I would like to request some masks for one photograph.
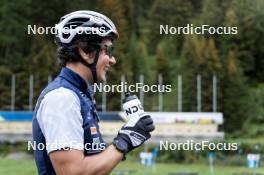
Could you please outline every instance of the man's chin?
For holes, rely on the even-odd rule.
[[[98,77],[98,83],[104,83],[106,80],[106,76],[101,76],[103,77]]]

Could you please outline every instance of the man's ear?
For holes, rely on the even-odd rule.
[[[94,57],[96,56],[92,53],[88,53],[88,55],[83,49],[79,47],[78,50],[80,55],[88,64],[92,64],[94,61]]]

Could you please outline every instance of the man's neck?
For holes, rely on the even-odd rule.
[[[90,84],[88,85],[92,85],[93,83],[92,73],[91,73],[90,69],[89,69],[84,65],[80,63],[68,63],[67,62],[66,67],[70,69],[78,74],[83,78]]]

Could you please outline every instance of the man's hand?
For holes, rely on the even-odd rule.
[[[150,132],[152,132],[155,128],[153,121],[150,115],[149,115],[144,114],[139,116],[133,117],[128,121],[128,123],[123,126],[114,140],[113,143],[117,149],[123,153],[127,153],[134,149],[134,148],[138,147],[151,137]]]

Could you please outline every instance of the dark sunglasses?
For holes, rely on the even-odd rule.
[[[107,46],[109,45],[100,45],[102,50],[105,50],[105,54],[109,56],[109,58],[112,58],[113,57],[113,53],[114,49],[113,45]]]
[[[89,44],[96,47],[94,48],[102,49],[100,50],[105,50],[105,54],[109,56],[109,58],[112,58],[113,57],[114,47],[113,45],[107,46],[109,45],[103,44],[91,43]],[[75,47],[74,45],[73,47]]]
[[[109,46],[105,44],[91,44],[97,46],[102,50],[105,50],[105,54],[109,56],[109,58],[112,58],[113,56],[114,46],[112,45]]]

